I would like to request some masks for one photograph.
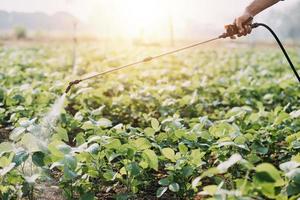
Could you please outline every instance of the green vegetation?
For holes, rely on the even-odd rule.
[[[118,199],[152,199],[156,197],[167,199],[274,199],[283,200],[300,198],[300,88],[279,50],[224,50],[190,51],[102,77],[86,83],[81,83],[71,91],[67,98],[57,126],[50,127],[52,131],[51,138],[41,139],[41,131],[39,124],[54,102],[63,92],[68,81],[72,80],[69,54],[71,47],[44,46],[36,48],[4,48],[0,50],[0,129],[1,133],[0,156],[0,199],[16,199],[20,197],[34,199],[37,191],[36,186],[45,181],[51,180],[61,188],[68,199],[103,199],[112,197]],[[154,54],[163,50],[158,48],[102,52],[92,45],[79,46],[79,73],[83,74],[108,69],[103,66],[117,66],[141,57],[141,53]],[[292,57],[298,67],[300,62],[295,52],[292,52]],[[118,56],[118,60],[110,59]]]
[[[25,39],[27,36],[27,32],[25,28],[23,27],[18,26],[17,28],[16,26],[14,30],[15,36],[17,39]]]

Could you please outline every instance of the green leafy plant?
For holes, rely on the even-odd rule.
[[[57,114],[59,119],[55,125],[47,127],[51,133],[41,138],[43,118],[60,93],[64,92],[66,81],[72,79],[69,75],[71,71],[62,56],[68,52],[68,46],[52,44],[38,47],[0,48],[0,77],[0,199],[38,198],[37,186],[50,181],[61,189],[57,193],[68,199],[100,199],[104,198],[125,199],[159,198],[164,199],[300,199],[300,153],[300,126],[299,85],[292,79],[287,67],[280,61],[281,54],[274,50],[257,52],[252,50],[226,51],[220,49],[197,52],[164,59],[159,62],[131,69],[124,74],[117,73],[77,87],[67,96],[63,111]],[[127,50],[101,51],[90,44],[78,46],[78,59],[83,67],[78,72],[82,74],[101,70],[96,67],[122,64],[137,57]],[[108,54],[113,56],[126,55],[122,60],[113,61],[106,58]],[[160,47],[153,47],[152,52],[161,51]],[[297,59],[296,53],[292,51],[293,59]],[[148,51],[142,47],[139,51]]]

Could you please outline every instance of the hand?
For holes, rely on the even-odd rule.
[[[254,16],[250,14],[250,13],[246,11],[245,13],[244,11],[244,14],[234,20],[234,25],[236,25],[239,31],[238,37],[245,36],[248,34],[250,34],[252,30],[251,26],[253,17]],[[250,17],[251,19],[249,22]]]

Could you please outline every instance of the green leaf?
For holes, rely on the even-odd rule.
[[[245,150],[250,151],[248,147],[247,148],[246,144],[237,144],[233,142],[225,141],[227,142],[218,142],[218,147],[229,146],[234,146]]]
[[[300,162],[290,161],[288,162],[286,162],[279,165],[279,168],[286,173],[288,173],[294,170],[300,166]]]
[[[192,175],[193,173],[193,168],[190,166],[186,166],[182,168],[182,172],[183,176],[188,177]]]
[[[263,155],[268,153],[269,149],[261,144],[257,143],[253,143],[251,146],[251,148],[260,154],[264,154]]]
[[[12,163],[7,166],[1,169],[0,170],[0,177],[2,177],[9,172],[15,167],[16,163]]]
[[[57,157],[62,158],[64,157],[64,153],[61,152],[63,151],[58,150],[58,147],[62,145],[62,146],[65,145],[67,145],[61,141],[55,140],[56,141],[52,141],[48,146],[48,150],[51,152],[52,156],[56,156]]]
[[[178,145],[178,146],[180,153],[185,154],[188,152],[188,148],[185,144],[181,143]]]
[[[13,147],[12,143],[8,142],[2,142],[0,145],[0,156],[1,156],[5,153],[13,151],[14,147]]]
[[[97,116],[98,115],[102,114],[102,112],[105,107],[105,105],[103,105],[98,108],[92,111],[91,110],[91,115]]]
[[[97,121],[94,120],[90,118],[90,120],[83,123],[83,124],[81,128],[85,130],[94,129],[95,127],[106,128],[110,127],[112,126],[112,122],[108,119],[104,118],[101,118]]]
[[[22,151],[17,152],[14,157],[12,161],[13,162],[17,165],[15,165],[16,167],[20,165],[28,159],[29,155],[29,153],[25,151],[22,150]]]
[[[299,110],[292,111],[292,112],[288,114],[293,118],[299,118],[300,116],[300,108]]]
[[[22,136],[25,132],[26,130],[26,128],[22,127],[18,127],[14,129],[11,133],[9,137],[10,139],[14,141],[18,141]]]
[[[298,139],[300,139],[300,132],[297,132],[297,133],[287,136],[285,140],[286,142],[291,143]]]
[[[41,167],[45,166],[44,157],[45,159],[45,154],[42,152],[34,152],[32,156],[32,160],[35,165]]]
[[[154,118],[151,119],[151,124],[152,128],[156,131],[159,131],[160,128],[158,120]]]
[[[218,124],[216,124],[209,128],[209,132],[216,138],[221,138],[229,136],[232,138],[234,138],[239,135],[239,131],[238,128],[228,123],[224,122]]]
[[[74,170],[75,170],[75,169],[77,165],[77,159],[74,157],[70,155],[65,155],[64,160],[64,165],[68,167],[69,169]]]
[[[197,188],[198,185],[201,179],[201,177],[199,176],[195,178],[192,182],[192,188],[195,188],[193,189]]]
[[[299,195],[300,193],[300,184],[292,183],[290,183],[287,188],[287,195],[290,196],[295,195]]]
[[[154,137],[155,133],[155,130],[153,128],[147,127],[148,128],[144,129],[144,132],[147,137]]]
[[[31,125],[33,125],[37,118],[30,119],[32,120],[25,118],[23,118],[18,121],[18,122],[20,125],[21,126],[25,128],[27,128]]]
[[[104,145],[107,149],[116,149],[120,148],[121,144],[120,140],[118,139],[112,139],[109,143]]]
[[[296,155],[292,156],[292,159],[290,160],[300,163],[300,153],[299,153]]]
[[[44,150],[40,140],[38,139],[33,135],[29,133],[28,133],[26,134],[22,137],[22,138],[20,143],[30,152],[34,152]]]
[[[255,176],[254,177],[254,182],[258,185],[266,183],[275,183],[276,181],[269,173],[265,172],[256,172]]]
[[[272,164],[267,163],[263,163],[259,165],[255,167],[255,169],[257,173],[267,173],[273,180],[274,178],[274,186],[280,186],[284,185],[284,180],[281,178],[280,173]]]
[[[247,107],[234,107],[230,110],[229,110],[225,116],[225,118],[235,117],[238,118],[243,118],[246,113],[251,112],[251,108]]]
[[[65,140],[63,141],[68,142],[69,140],[68,134],[66,130],[67,129],[65,129],[61,127],[57,127],[56,130],[56,134],[60,140]]]
[[[57,167],[61,167],[65,165],[62,163],[62,161],[59,162],[53,162],[50,167],[50,169],[53,169]]]
[[[158,188],[158,190],[156,192],[156,197],[159,198],[167,191],[168,187],[162,187]]]
[[[205,152],[201,152],[200,149],[195,149],[191,151],[190,159],[190,163],[196,165],[196,166],[200,166],[201,164],[202,159],[205,154]]]
[[[72,150],[72,149],[69,145],[65,144],[60,144],[62,145],[58,145],[58,147],[57,147],[59,151],[60,151],[65,154],[69,154]]]
[[[95,200],[95,197],[93,193],[89,192],[86,192],[88,193],[84,193],[81,197],[80,195],[80,200]]]
[[[130,195],[129,195],[125,193],[126,194],[121,193],[113,196],[115,198],[113,199],[120,200],[129,200],[130,199]]]
[[[62,175],[64,175],[64,179],[69,180],[71,180],[77,177],[77,174],[69,168],[66,166],[64,166],[64,171],[63,169],[64,174]]]
[[[275,118],[274,125],[278,125],[287,120],[290,118],[290,115],[284,112],[282,112]]]
[[[211,196],[215,195],[218,189],[218,186],[216,185],[209,185],[204,187],[203,188],[203,192],[202,193],[207,195],[211,195]]]
[[[95,143],[91,145],[84,151],[92,154],[96,154],[100,148],[100,145],[96,143]]]
[[[265,183],[263,184],[258,185],[260,186],[260,188],[261,192],[266,196],[271,199],[274,199],[276,197],[275,194],[275,189],[273,184],[269,183]]]
[[[175,153],[173,149],[169,148],[163,148],[161,151],[164,157],[165,157],[173,162],[175,162]]]
[[[241,158],[240,154],[233,154],[228,160],[221,163],[217,166],[217,168],[220,172],[221,173],[225,173],[228,169],[229,168],[238,162],[242,160],[242,156]]]
[[[110,171],[106,171],[103,175],[103,176],[107,181],[111,181],[115,180],[117,173],[113,171],[108,170]]]
[[[174,182],[175,183],[171,183],[169,186],[169,190],[171,190],[173,192],[178,192],[180,188],[179,184]]]
[[[99,119],[97,122],[97,126],[105,128],[113,126],[112,125],[112,123],[109,119],[103,118]]]
[[[153,150],[147,149],[143,151],[143,155],[144,159],[148,162],[149,167],[157,171],[158,169],[158,160],[157,156]]]
[[[151,143],[145,138],[138,138],[137,140],[133,140],[132,142],[134,145],[138,150],[142,150],[149,149],[151,147]]]
[[[176,130],[175,132],[175,136],[180,139],[185,136],[187,135],[186,131],[182,130]]]
[[[133,162],[131,163],[126,167],[131,176],[135,176],[139,175],[140,171],[141,171],[140,168],[136,162]]]
[[[3,168],[9,165],[12,161],[13,157],[13,153],[12,152],[9,156],[9,157],[4,156],[0,157],[0,168]]]
[[[211,168],[209,168],[209,169],[202,173],[200,177],[201,179],[205,177],[211,177],[215,175],[215,174],[219,174],[221,172],[215,167]]]
[[[76,140],[76,146],[78,146],[84,143],[85,141],[84,133],[80,132],[82,133],[78,133],[75,138]]]
[[[296,169],[289,173],[291,173],[291,175],[290,176],[295,183],[299,185],[300,185],[300,168],[298,168]]]
[[[85,121],[81,127],[83,130],[88,130],[96,128],[95,127],[91,121],[86,121],[86,123]]]
[[[171,183],[169,179],[170,178],[162,178],[164,179],[160,179],[158,183],[163,186],[167,186]]]
[[[79,111],[74,115],[74,119],[81,122],[82,121],[84,117],[80,111]]]

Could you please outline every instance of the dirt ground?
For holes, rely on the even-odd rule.
[[[36,199],[39,200],[63,200],[65,199],[62,194],[62,190],[57,187],[52,185],[54,183],[41,183],[36,187],[37,189]]]

